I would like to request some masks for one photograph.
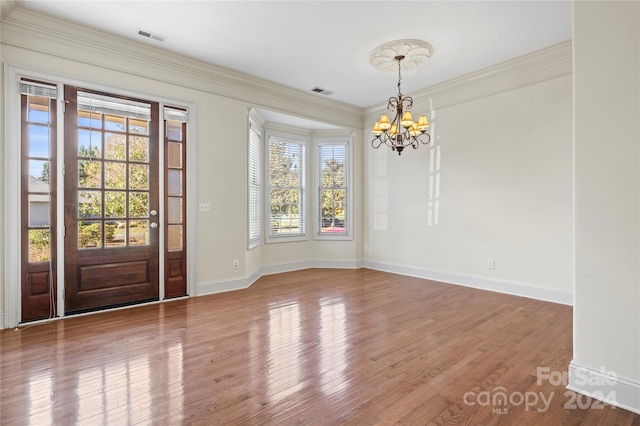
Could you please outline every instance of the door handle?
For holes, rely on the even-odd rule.
[[[155,216],[157,215],[157,211],[154,209],[155,210],[151,210],[150,213],[151,216]]]
[[[158,227],[158,224],[155,222],[151,222],[150,225],[151,228],[154,229]]]

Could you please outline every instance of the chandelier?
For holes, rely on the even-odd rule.
[[[393,61],[397,61],[398,73],[398,97],[390,97],[387,108],[396,114],[391,121],[388,114],[383,114],[373,127],[372,132],[375,136],[371,143],[373,147],[377,149],[384,144],[400,155],[405,148],[409,146],[416,149],[422,144],[428,144],[431,136],[426,132],[430,125],[426,114],[420,115],[417,122],[414,122],[410,109],[413,105],[413,99],[409,96],[404,96],[401,91],[401,83],[402,77],[401,72],[403,59],[407,61],[406,70],[417,66],[426,58],[431,56],[432,48],[430,44],[419,40],[401,40],[381,45],[373,51],[370,62],[375,67],[382,70],[389,70],[391,57],[393,54]]]

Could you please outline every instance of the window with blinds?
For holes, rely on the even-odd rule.
[[[349,148],[348,141],[318,141],[317,146],[317,181],[318,185],[317,202],[318,209],[317,214],[317,235],[327,237],[338,237],[343,238],[350,235],[349,195]]]
[[[262,176],[260,164],[261,164],[261,138],[262,130],[254,123],[250,121],[249,128],[248,153],[248,234],[249,238],[248,243],[249,249],[260,245],[262,235],[261,228],[261,208]]]
[[[305,237],[305,214],[304,191],[304,141],[291,139],[270,135],[268,143],[268,235],[270,239]]]

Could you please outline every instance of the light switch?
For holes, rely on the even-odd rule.
[[[212,207],[210,203],[200,203],[199,206],[199,211],[202,212],[210,212],[212,211]]]

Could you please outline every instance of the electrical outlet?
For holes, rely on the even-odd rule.
[[[239,261],[240,260],[237,259],[233,260],[233,269],[239,269]]]
[[[212,211],[212,207],[210,203],[200,203],[199,206],[199,211],[202,212],[210,212]]]
[[[488,259],[487,264],[487,269],[491,270],[495,270],[495,260],[493,259]]]

